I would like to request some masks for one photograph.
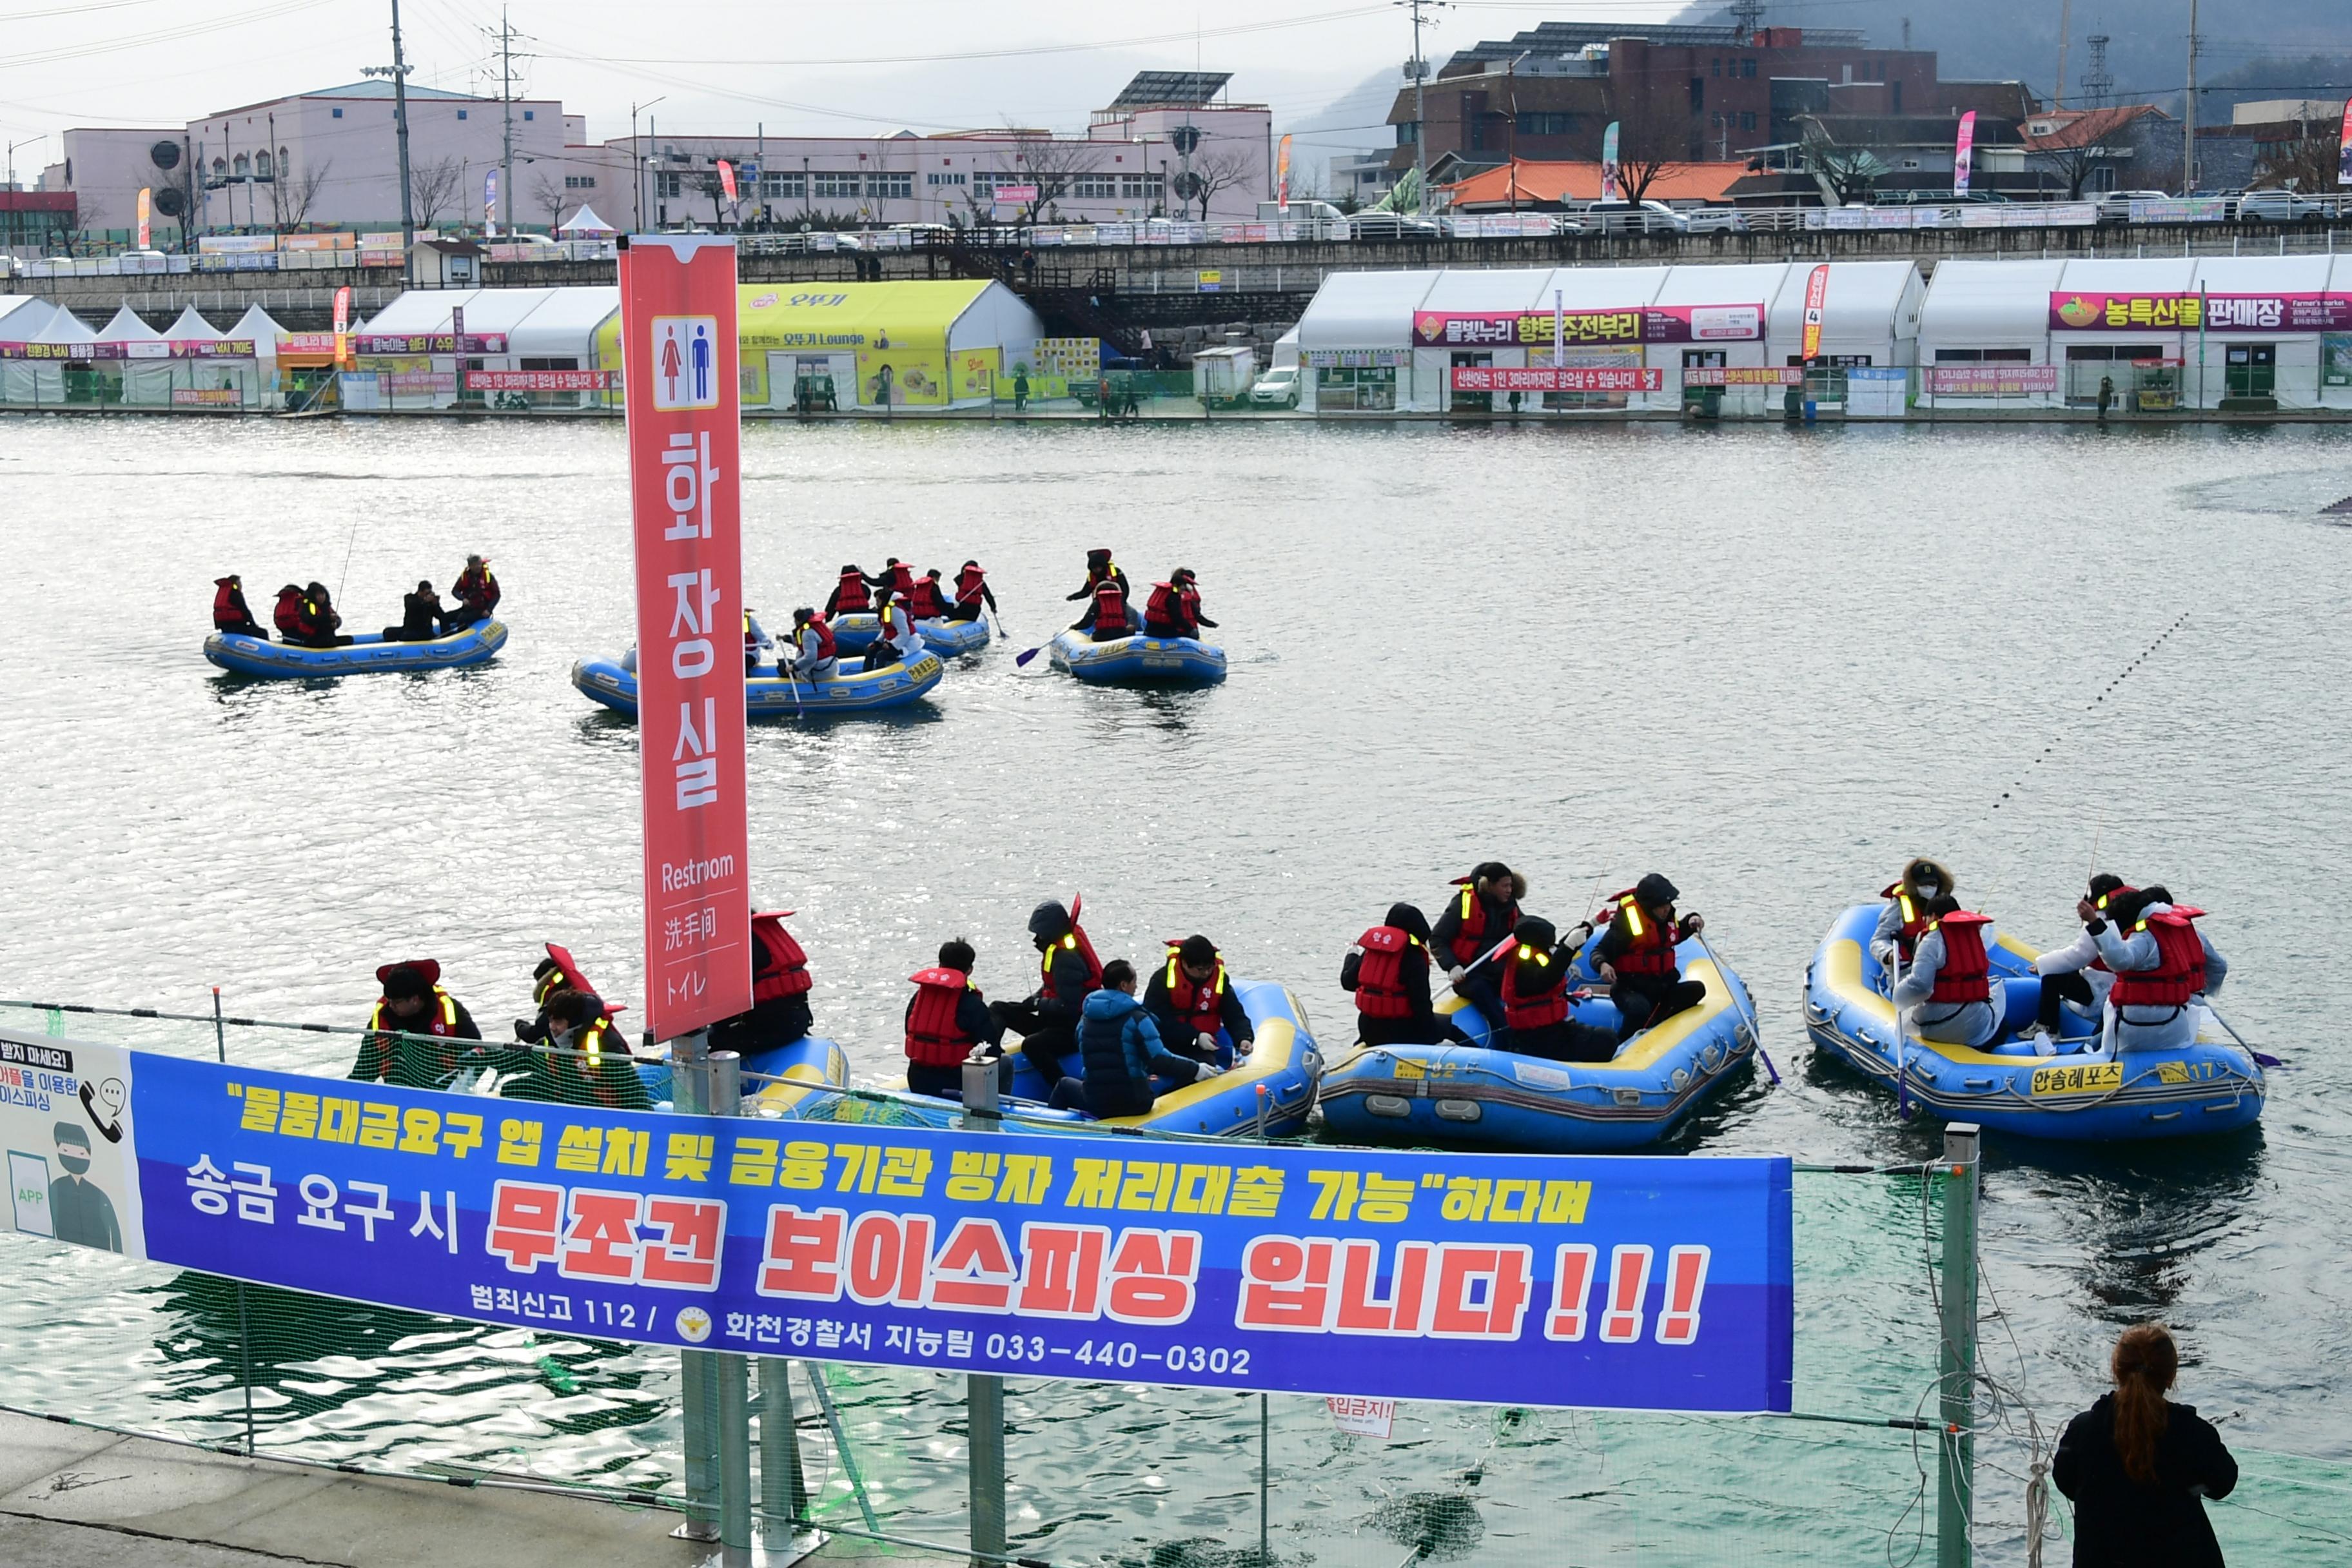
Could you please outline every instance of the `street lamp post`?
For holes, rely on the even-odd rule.
[[[1516,98],[1516,68],[1531,54],[1532,50],[1522,50],[1507,67],[1507,100],[1509,105],[1511,123],[1507,141],[1508,161],[1510,165],[1509,186],[1509,210],[1515,217],[1517,211],[1517,175],[1516,132],[1518,115]]]
[[[11,143],[7,147],[6,158],[8,188],[13,194],[17,188],[14,160],[15,151],[20,147],[37,144],[46,140],[47,132]],[[9,233],[7,242],[12,247],[21,243],[25,215],[13,207],[10,213]]]

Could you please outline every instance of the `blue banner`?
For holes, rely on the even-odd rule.
[[[1790,1166],[1785,1159],[1505,1156],[895,1128],[604,1111],[369,1085],[125,1052],[136,1199],[147,1258],[246,1279],[454,1317],[647,1343],[965,1371],[1296,1393],[1533,1405],[1749,1411],[1790,1409],[1792,1321]]]

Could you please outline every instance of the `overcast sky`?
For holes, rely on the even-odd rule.
[[[1139,68],[1202,68],[1233,72],[1232,97],[1273,105],[1277,129],[1298,132],[1302,164],[1311,146],[1383,145],[1385,100],[1412,47],[1406,13],[1383,0],[1199,0],[1171,5],[1105,0],[853,0],[832,6],[770,0],[512,0],[520,91],[586,113],[592,141],[627,133],[631,103],[665,99],[650,111],[668,132],[864,133],[1025,124],[1076,132]],[[48,133],[49,141],[16,151],[19,177],[60,155],[56,133],[72,126],[174,127],[208,112],[356,79],[362,67],[389,63],[389,0],[0,0],[0,132],[8,142]],[[474,0],[401,0],[412,82],[495,93],[498,5]],[[1464,0],[1436,16],[1427,46],[1432,58],[1550,19],[1653,19],[1678,10],[1676,0]]]

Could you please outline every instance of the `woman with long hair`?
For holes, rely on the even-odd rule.
[[[2139,1324],[2123,1331],[2110,1358],[2115,1388],[2071,1422],[2058,1446],[2052,1468],[2056,1486],[2075,1504],[2074,1568],[2221,1568],[2223,1560],[2201,1500],[2225,1498],[2237,1483],[2238,1468],[2213,1427],[2190,1407],[2166,1399],[2179,1371],[2175,1341],[2161,1324]]]

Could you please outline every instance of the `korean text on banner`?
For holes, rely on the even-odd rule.
[[[1826,289],[1829,278],[1829,264],[1815,265],[1809,277],[1804,300],[1804,314],[1800,359],[1808,364],[1819,356],[1822,339]]]
[[[625,237],[619,254],[636,584],[647,1026],[657,1041],[674,1038],[750,1007],[751,973],[744,688],[739,648],[744,610],[740,582],[737,263],[732,241],[710,237]]]
[[[112,1199],[129,1245],[139,1215],[151,1259],[355,1300],[638,1342],[974,1372],[1386,1399],[1726,1411],[1789,1410],[1792,1336],[1790,1167],[1787,1160],[1435,1154],[1281,1145],[1150,1145],[1102,1138],[730,1120],[503,1101],[124,1052],[138,1137],[110,1156],[139,1174]]]
[[[1965,195],[1969,192],[1976,111],[1970,110],[1962,115],[1958,125],[1955,153],[1953,188],[1956,195]]]
[[[137,195],[136,205],[137,241],[140,250],[152,249],[152,188],[142,187]]]
[[[351,363],[349,328],[352,291],[350,286],[338,287],[333,298],[333,361],[339,368],[348,368]]]

